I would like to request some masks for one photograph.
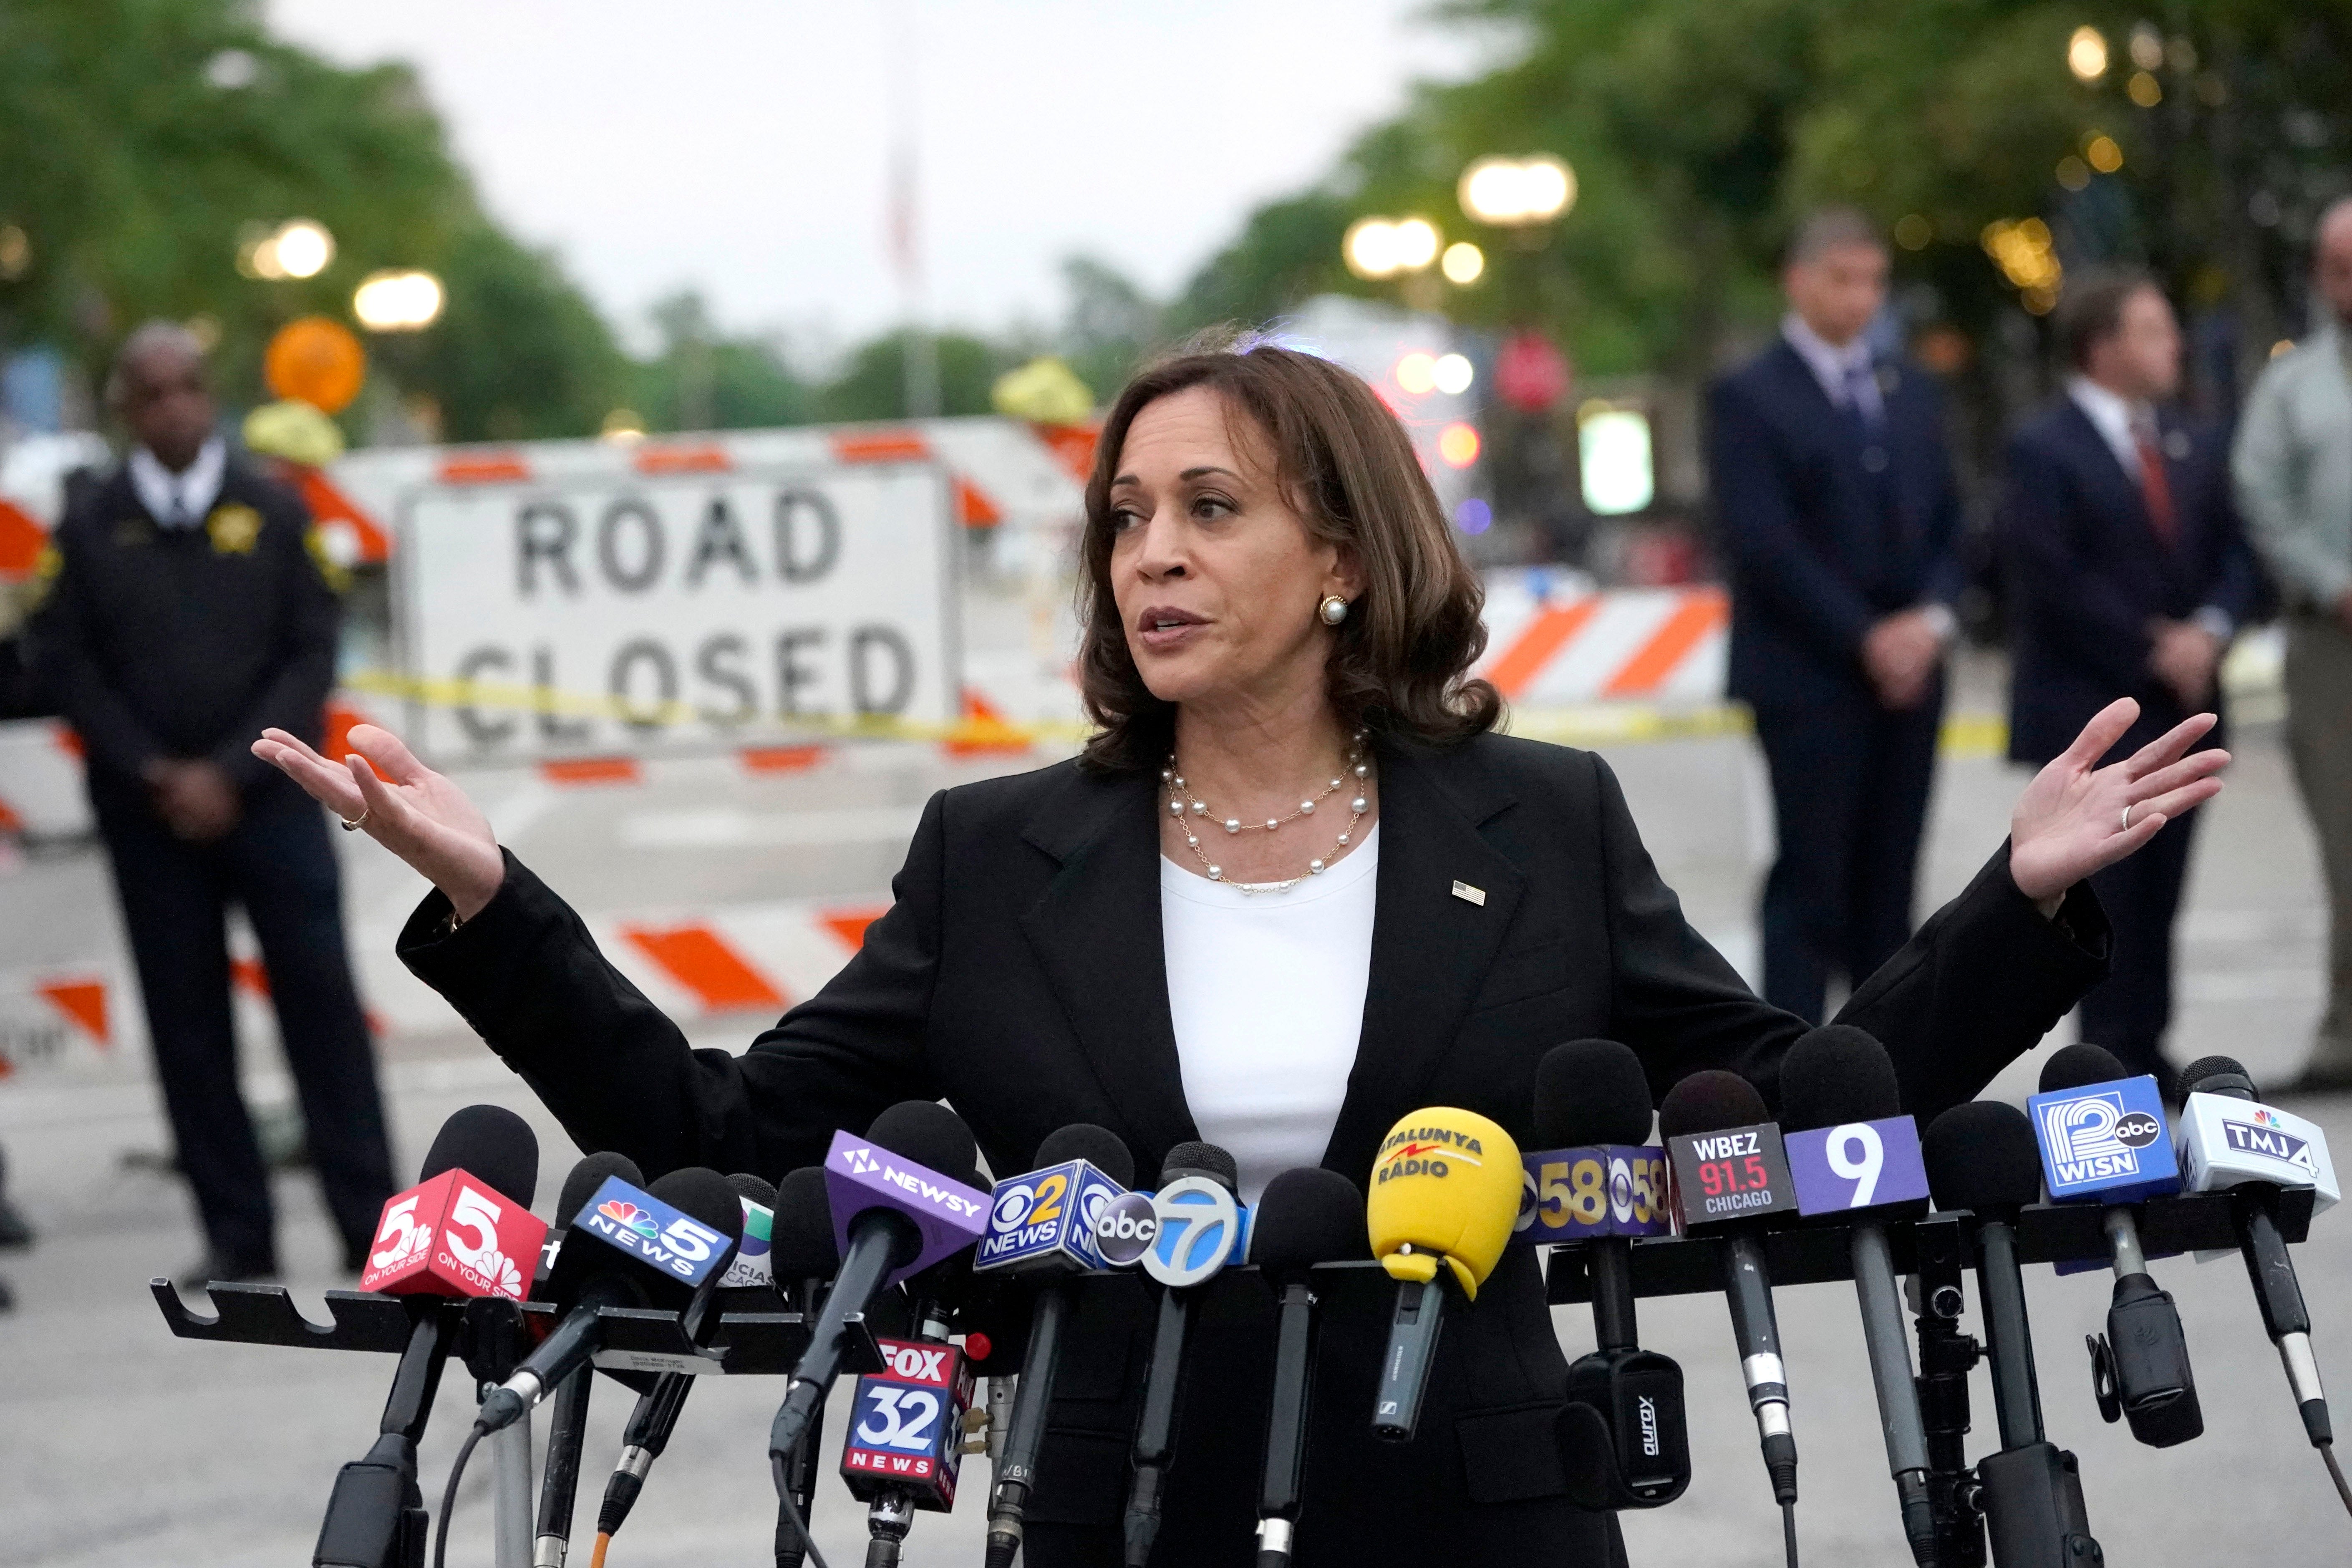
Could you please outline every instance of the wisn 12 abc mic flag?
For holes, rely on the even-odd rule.
[[[2181,1178],[2171,1141],[2168,1137],[2161,1093],[2154,1076],[2143,1076],[2032,1096],[2026,1104],[2041,1152],[2049,1197],[2054,1202],[2092,1200],[2116,1205],[2180,1191]]]
[[[854,1497],[870,1502],[887,1489],[902,1492],[926,1511],[950,1511],[955,1500],[966,1417],[976,1380],[961,1349],[950,1343],[878,1339],[883,1370],[859,1377],[853,1405],[853,1424],[845,1440],[841,1473]]]
[[[612,1176],[598,1188],[572,1224],[571,1236],[588,1235],[691,1286],[698,1286],[718,1266],[729,1245],[729,1237],[646,1192]]]
[[[1648,1237],[1671,1235],[1673,1227],[1670,1182],[1665,1153],[1660,1146],[1603,1145],[1523,1152],[1524,1179],[1512,1245],[1572,1244],[1605,1237]]]
[[[453,1168],[387,1201],[358,1288],[365,1291],[522,1299],[550,1228],[528,1211],[459,1169]]]

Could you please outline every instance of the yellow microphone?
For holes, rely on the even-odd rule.
[[[1414,1433],[1444,1316],[1445,1297],[1439,1279],[1441,1261],[1466,1300],[1473,1299],[1503,1254],[1517,1215],[1524,1175],[1519,1151],[1507,1131],[1486,1117],[1455,1108],[1437,1107],[1415,1111],[1396,1123],[1382,1142],[1370,1183],[1367,1216],[1371,1251],[1400,1286],[1376,1397],[1373,1431],[1386,1441],[1408,1441]]]

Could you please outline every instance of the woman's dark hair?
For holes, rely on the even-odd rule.
[[[1088,717],[1100,728],[1085,747],[1084,762],[1101,771],[1125,771],[1161,765],[1172,743],[1174,706],[1151,695],[1133,662],[1109,579],[1114,534],[1109,496],[1128,430],[1141,409],[1161,397],[1200,386],[1220,394],[1229,415],[1264,434],[1279,481],[1311,533],[1351,554],[1361,567],[1364,588],[1336,631],[1328,667],[1329,696],[1343,723],[1418,750],[1449,746],[1494,728],[1503,705],[1493,685],[1465,674],[1486,647],[1482,585],[1464,559],[1402,426],[1359,376],[1318,356],[1246,339],[1218,348],[1199,341],[1139,373],[1121,392],[1104,422],[1087,492],[1079,585],[1079,685]]]

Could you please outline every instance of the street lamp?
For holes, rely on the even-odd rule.
[[[1460,177],[1456,193],[1464,212],[1476,221],[1498,226],[1517,227],[1549,222],[1565,215],[1577,197],[1575,174],[1565,162],[1547,153],[1522,158],[1486,157],[1470,163]]]
[[[442,284],[432,273],[419,269],[385,269],[369,275],[355,290],[352,301],[353,314],[367,330],[379,332],[418,331],[429,325],[440,316],[446,298]]]
[[[331,233],[317,221],[299,217],[287,220],[276,229],[248,241],[239,253],[238,268],[249,276],[267,279],[308,279],[319,275],[333,259],[336,245]]]
[[[1394,220],[1376,216],[1360,219],[1349,226],[1343,239],[1343,258],[1352,273],[1370,280],[1425,271],[1438,257],[1442,238],[1433,226],[1419,217]]]

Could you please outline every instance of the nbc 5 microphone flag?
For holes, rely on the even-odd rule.
[[[549,1227],[520,1205],[460,1169],[451,1169],[387,1200],[359,1285],[365,1291],[523,1299]]]
[[[571,1225],[571,1237],[589,1236],[691,1286],[698,1286],[718,1268],[730,1245],[730,1237],[617,1177],[609,1177],[595,1192]]]

